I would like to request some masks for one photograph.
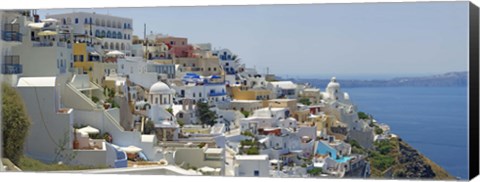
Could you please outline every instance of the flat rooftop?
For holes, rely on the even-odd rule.
[[[268,155],[236,155],[235,158],[237,160],[268,160]]]

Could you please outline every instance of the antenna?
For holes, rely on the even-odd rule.
[[[146,59],[148,59],[148,39],[146,33],[146,23],[144,23],[144,42],[146,46],[146,49],[144,57]]]

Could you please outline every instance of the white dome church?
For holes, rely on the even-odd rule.
[[[157,105],[161,106],[166,109],[171,107],[173,103],[173,99],[175,92],[175,90],[171,89],[168,85],[160,81],[151,86],[149,92],[149,101],[150,105]]]

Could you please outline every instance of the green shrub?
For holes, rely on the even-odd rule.
[[[14,164],[18,165],[21,158],[23,154],[23,149],[24,143],[28,133],[31,122],[26,112],[23,100],[20,94],[13,88],[4,82],[2,85],[2,137],[3,141],[2,145],[3,153],[3,157],[10,159]]]
[[[241,111],[241,112],[245,117],[246,119],[250,114],[250,112],[246,111]]]
[[[307,173],[313,176],[316,176],[322,173],[322,168],[314,168],[312,169],[307,171]]]
[[[366,113],[362,112],[358,112],[358,115],[359,119],[364,119],[365,120],[370,118]]]
[[[301,98],[297,101],[300,103],[304,105],[308,105],[306,106],[311,105],[311,102],[309,98]]]
[[[93,96],[92,95],[91,100],[95,103],[99,102],[99,98],[95,96]]]
[[[258,155],[259,153],[259,151],[257,147],[252,147],[248,149],[247,148],[246,154],[249,155]]]

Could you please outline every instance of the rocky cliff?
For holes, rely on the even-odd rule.
[[[400,139],[393,138],[385,145],[377,145],[376,151],[370,152],[371,153],[380,152],[381,154],[387,145],[391,148],[388,153],[384,153],[383,158],[390,158],[393,160],[388,166],[381,168],[375,166],[382,166],[377,164],[385,161],[378,161],[377,158],[379,157],[370,155],[369,159],[372,163],[372,178],[384,178],[407,179],[431,179],[452,180],[456,179],[448,173],[448,172],[412,147],[405,142]]]

